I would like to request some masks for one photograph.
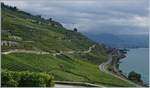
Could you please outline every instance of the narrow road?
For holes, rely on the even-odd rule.
[[[68,54],[81,53],[90,53],[92,50],[93,49],[97,46],[95,44],[91,46],[90,46],[88,50],[82,51],[61,51],[58,53],[54,53],[53,56],[64,54]]]
[[[1,52],[1,54],[5,54],[18,53],[25,53],[38,54],[49,54],[49,52],[39,51],[30,50],[18,49],[12,49],[14,50],[10,50],[5,52]]]
[[[107,70],[107,65],[111,63],[112,59],[112,55],[109,55],[109,57],[108,61],[103,63],[99,65],[99,69],[103,72],[104,72],[113,76],[125,81],[137,87],[139,87],[141,86],[137,84],[132,82],[132,81],[129,80],[122,76],[119,76]],[[114,68],[115,68],[115,67],[114,66]]]
[[[32,50],[18,49],[12,49],[14,50],[4,51],[6,52],[1,52],[1,54],[5,54],[18,53],[25,53],[38,54],[51,54],[48,52],[40,51]],[[84,51],[61,51],[58,53],[54,53],[53,56],[64,54],[68,54],[81,53],[87,53],[91,52],[93,48],[95,48],[96,45],[95,44],[91,46],[90,46],[88,50]]]
[[[51,88],[86,88],[88,87],[83,87],[79,86],[69,85],[59,84],[55,84],[55,86]]]
[[[102,87],[91,87],[81,86],[69,85],[59,84],[55,84],[55,86],[51,88],[104,88]]]
[[[103,86],[98,85],[84,82],[77,82],[63,81],[55,81],[55,85],[56,84],[54,88],[102,88]]]

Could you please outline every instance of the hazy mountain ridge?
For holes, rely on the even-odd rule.
[[[146,48],[148,47],[149,37],[148,35],[120,35],[106,34],[102,34],[96,35],[84,34],[87,36],[91,39],[92,39],[97,42],[106,44],[107,45],[111,47],[124,48]]]

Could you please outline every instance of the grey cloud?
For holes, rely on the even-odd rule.
[[[72,28],[77,27],[81,32],[98,33],[110,33],[114,34],[117,33],[121,34],[125,33],[134,34],[139,34],[148,33],[148,20],[147,22],[148,16],[148,0],[108,0],[110,1],[104,0],[83,0],[79,1],[69,0],[63,0],[59,1],[51,0],[40,0],[42,1],[30,0],[31,1],[23,0],[19,1],[13,0],[15,1],[3,1],[8,4],[17,6],[21,9],[31,13],[34,14],[39,14],[46,18],[52,17],[54,19],[61,22],[63,25],[69,29],[74,29]]]

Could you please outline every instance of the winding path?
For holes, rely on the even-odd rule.
[[[51,54],[49,52],[39,51],[35,50],[31,50],[19,49],[12,49],[14,50],[4,51],[6,52],[1,52],[1,54],[5,54],[18,53],[25,53],[38,54]],[[87,53],[91,52],[93,48],[95,48],[96,45],[91,45],[93,46],[90,46],[88,50],[84,51],[61,51],[58,53],[53,53],[53,56],[64,54],[68,54],[79,53]]]
[[[51,54],[48,52],[40,51],[30,50],[18,49],[12,49],[14,50],[10,50],[5,52],[1,52],[1,54],[5,54],[18,53],[25,53],[38,54]]]
[[[64,54],[68,54],[81,53],[90,53],[92,50],[93,49],[97,46],[95,44],[91,46],[90,46],[88,50],[82,51],[61,51],[58,53],[54,53],[53,56]]]
[[[120,75],[119,76],[107,70],[107,65],[111,63],[112,59],[112,55],[109,55],[109,57],[108,61],[103,63],[99,65],[99,69],[103,72],[104,72],[113,76],[125,81],[137,87],[139,87],[141,86],[137,84],[132,82],[133,81],[131,81]],[[114,67],[115,69],[117,68],[115,67]]]
[[[82,82],[77,82],[63,81],[55,81],[56,84],[54,88],[105,88],[102,86],[90,83]]]

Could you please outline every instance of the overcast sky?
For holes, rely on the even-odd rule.
[[[72,30],[75,26],[79,31],[84,33],[97,34],[105,33],[118,34],[148,34],[148,12],[149,8],[148,3],[149,0],[61,0],[59,1],[53,0],[8,0],[2,1],[6,3],[5,4],[16,6],[20,9],[36,15],[41,15],[44,17],[48,18],[52,17],[55,20],[60,22],[67,28]]]

